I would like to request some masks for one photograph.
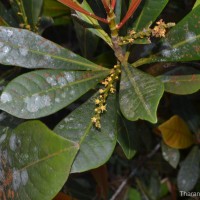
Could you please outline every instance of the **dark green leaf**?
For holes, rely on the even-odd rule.
[[[139,191],[134,188],[129,188],[127,194],[127,200],[141,200],[142,198],[139,192],[137,192]]]
[[[155,123],[157,122],[157,118],[156,114],[158,105],[161,97],[162,97],[164,90],[163,84],[155,78],[141,71],[130,66],[123,66],[122,71],[122,73],[120,85],[120,107],[123,114],[128,120],[134,121],[140,119],[142,119]]]
[[[16,18],[15,20],[14,17],[13,18],[11,10],[6,9],[6,8],[2,2],[0,0],[0,26],[17,26]]]
[[[134,143],[135,137],[134,137],[136,129],[135,128],[133,124],[130,125],[128,121],[124,119],[123,118],[123,117],[119,115],[118,130],[118,136],[117,138],[118,142],[122,148],[124,152],[124,153],[128,159],[132,159],[136,152],[134,147]]]
[[[70,10],[67,6],[63,6],[62,4],[57,1],[53,0],[44,0],[43,12],[42,15],[44,16],[51,17],[53,19],[54,23],[54,25],[61,25],[69,23],[70,20],[71,22],[71,14]]]
[[[73,102],[92,88],[101,80],[109,74],[109,71],[105,71],[101,72],[97,71],[71,71],[71,72],[63,70],[38,70],[40,71],[35,71],[24,74],[11,81],[4,90],[0,98],[0,109],[20,118],[24,118],[28,119],[32,118],[36,118],[49,115],[63,108]]]
[[[103,67],[96,65],[88,60],[83,58],[68,50],[34,33],[27,30],[11,28],[4,27],[0,27],[0,63],[6,65],[14,65],[27,68],[54,68],[58,69],[60,68],[70,70],[100,70],[104,69]]]
[[[23,5],[26,15],[29,25],[30,24],[34,26],[37,24],[39,16],[40,16],[42,7],[43,5],[43,0],[21,0],[23,1]]]
[[[99,38],[90,31],[86,27],[75,20],[74,19],[74,24],[77,37],[79,42],[79,46],[81,50],[82,54],[85,58],[92,58],[92,57],[96,51],[97,46],[98,44]]]
[[[200,166],[199,168],[200,160],[200,152],[197,146],[195,146],[195,148],[194,146],[181,165],[181,167],[178,173],[177,178],[178,187],[180,191],[184,191],[187,192],[193,189],[198,180],[200,173]]]
[[[134,63],[133,62],[133,66],[141,66],[139,65],[155,62],[175,62],[188,61],[199,60],[200,58],[200,47],[199,49],[200,41],[200,14],[199,16],[200,10],[200,6],[198,6],[190,12],[186,17],[173,28],[171,29],[165,38],[161,40],[161,48],[162,50],[158,53],[153,55],[148,58],[144,58],[139,60]]]
[[[109,96],[107,100],[107,112],[102,114],[101,119],[101,129],[95,128],[91,121],[94,114],[95,105],[94,101],[97,96],[98,95],[94,95],[84,104],[71,113],[71,114],[64,119],[55,127],[54,131],[60,135],[77,143],[80,145],[80,150],[74,162],[72,167],[71,172],[81,172],[86,171],[90,169],[99,167],[107,161],[110,157],[114,149],[116,142],[116,108],[115,103],[116,99],[115,95]]]
[[[52,199],[60,190],[67,179],[69,174],[72,163],[78,150],[78,144],[69,140],[67,140],[55,134],[42,123],[38,121],[29,121],[20,125],[12,132],[7,130],[6,132],[0,135],[0,162],[1,186],[3,185],[3,190],[1,188],[0,195],[5,197],[7,199],[20,200],[18,199],[47,200]]]
[[[200,88],[200,75],[192,74],[194,75],[185,75],[169,76],[165,75],[161,76],[158,77],[160,81],[164,83],[165,91],[175,94],[181,95],[190,94],[197,92]]]
[[[92,33],[96,35],[105,41],[108,45],[112,47],[112,43],[111,39],[107,33],[102,29],[97,20],[90,17],[86,15],[79,12],[76,12],[78,17],[79,18],[90,25],[92,27],[87,29],[92,32]],[[84,0],[81,5],[81,7],[90,12],[93,13],[93,12],[88,3]]]
[[[162,153],[163,157],[172,167],[176,168],[179,162],[180,158],[180,153],[178,149],[175,149],[170,147],[163,142],[162,143]]]
[[[136,20],[132,26],[135,31],[141,31],[146,27],[150,25],[149,22],[153,23],[157,18],[160,14],[168,2],[170,0],[158,0],[160,1],[154,0],[146,0],[144,3],[143,8],[139,16]]]

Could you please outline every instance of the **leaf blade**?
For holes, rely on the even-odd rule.
[[[200,5],[194,9],[184,18],[174,27],[169,31],[165,38],[161,40],[161,51],[147,58],[143,58],[139,60],[132,64],[133,66],[137,67],[144,64],[158,62],[175,62],[190,61],[199,60],[200,58],[199,54],[200,50],[199,48],[200,38],[200,33],[199,24],[200,18],[199,14],[200,10]]]
[[[45,68],[75,70],[104,70],[104,68],[93,63],[86,59],[85,59],[69,50],[62,47],[34,33],[27,30],[12,28],[4,27],[0,27],[0,63],[6,65],[11,65],[23,67],[28,68]]]
[[[134,121],[140,119],[148,120],[149,121],[153,123],[156,123],[157,119],[156,115],[157,107],[161,97],[162,97],[164,90],[163,85],[158,81],[154,78],[149,75],[129,66],[122,68],[122,75],[120,85],[120,107],[123,114],[128,120]]]
[[[99,130],[94,127],[91,120],[94,114],[95,105],[94,100],[96,98],[96,94],[89,99],[89,100],[74,111],[59,123],[54,129],[55,132],[63,137],[67,138],[74,141],[80,145],[80,150],[77,155],[72,167],[71,173],[83,172],[100,166],[106,162],[110,157],[114,149],[116,142],[116,118],[115,95],[111,95],[107,100],[107,112],[103,114],[101,118],[101,122],[102,128]]]
[[[8,190],[13,192],[12,199],[42,199],[46,200],[51,199],[56,195],[65,182],[69,174],[71,165],[78,150],[77,144],[73,142],[60,137],[47,128],[44,124],[38,121],[29,121],[20,125],[12,132],[6,133],[6,137],[1,144],[1,152],[8,152],[1,155],[0,160],[1,166],[3,166],[2,171],[5,175],[4,180],[9,180],[7,176],[9,173],[12,178],[4,189],[5,196],[10,199]]]
[[[31,119],[49,115],[63,108],[71,103],[77,99],[96,85],[100,81],[109,74],[109,71],[105,71],[101,72],[97,71],[71,71],[71,72],[64,70],[40,70],[27,73],[20,76],[11,81],[3,91],[0,98],[0,108],[5,111],[11,114],[20,118]]]

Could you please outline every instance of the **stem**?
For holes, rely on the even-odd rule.
[[[116,57],[122,64],[125,60],[125,56],[123,51],[120,45],[119,44],[119,36],[117,26],[115,19],[116,17],[113,10],[111,9],[109,13],[108,14],[107,18],[109,26],[111,33],[111,38],[113,46],[113,49]]]

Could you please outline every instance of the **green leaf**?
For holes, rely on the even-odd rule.
[[[13,65],[28,68],[54,68],[58,69],[60,68],[70,70],[99,70],[106,69],[93,63],[88,60],[83,58],[68,50],[34,33],[27,30],[19,29],[14,28],[0,27],[0,63],[6,65]]]
[[[112,47],[112,43],[111,39],[107,33],[103,30],[99,24],[99,22],[97,20],[90,17],[84,14],[77,11],[76,11],[78,18],[79,18],[90,25],[92,27],[87,29],[102,39],[111,47]],[[81,5],[81,7],[90,12],[93,13],[93,12],[88,3],[84,0]]]
[[[139,192],[137,192],[139,191],[134,188],[129,188],[127,192],[127,200],[141,200],[142,198]]]
[[[146,0],[144,3],[143,8],[139,16],[136,20],[132,26],[135,31],[142,31],[144,28],[150,26],[148,25],[152,25],[148,23],[150,22],[153,23],[157,18],[160,14],[168,2],[170,0],[159,0],[161,1],[153,0]]]
[[[118,135],[117,139],[124,153],[127,158],[128,159],[132,159],[133,157],[136,153],[134,146],[135,135],[135,131],[137,131],[133,124],[124,119],[123,118],[123,117],[119,115],[118,130]]]
[[[84,58],[92,58],[94,54],[96,51],[99,40],[99,38],[90,31],[86,27],[75,20],[74,21],[74,25],[76,34],[79,42],[79,46],[81,50],[82,54]]]
[[[80,149],[73,164],[71,171],[73,173],[86,171],[100,166],[106,162],[110,157],[113,151],[116,144],[116,116],[117,118],[116,109],[116,96],[114,95],[109,96],[107,100],[107,112],[102,114],[101,119],[101,129],[95,128],[91,121],[91,119],[94,115],[95,104],[94,101],[97,96],[98,95],[94,95],[84,104],[79,107],[64,119],[55,127],[54,131],[60,135],[68,139],[72,140],[80,145]]]
[[[0,166],[1,182],[3,186],[3,190],[0,191],[1,198],[3,195],[7,199],[25,199],[40,200],[38,199],[47,200],[52,199],[60,190],[67,179],[69,174],[72,163],[78,151],[78,144],[63,138],[55,134],[39,121],[30,121],[22,124],[12,131],[7,131],[0,135]]]
[[[18,25],[16,21],[12,15],[10,10],[6,9],[6,8],[2,2],[0,2],[0,26],[16,26]]]
[[[69,23],[70,20],[71,22],[71,14],[70,10],[67,6],[63,6],[62,4],[57,1],[53,0],[44,0],[44,3],[42,15],[44,16],[51,17],[53,19],[54,23],[54,25],[63,25]]]
[[[134,121],[140,119],[142,119],[155,123],[157,122],[157,118],[156,113],[159,102],[161,97],[162,97],[164,90],[163,84],[158,80],[150,75],[147,74],[141,71],[130,66],[123,66],[122,71],[122,73],[120,85],[120,92],[119,96],[120,100],[120,107],[123,114],[128,120]]]
[[[46,16],[56,17],[61,16],[66,14],[70,15],[70,10],[67,6],[63,6],[62,4],[57,1],[53,0],[44,0],[43,15]]]
[[[165,38],[161,40],[161,51],[147,58],[143,58],[133,63],[133,66],[137,67],[138,66],[149,63],[156,62],[177,62],[188,61],[199,60],[200,58],[200,22],[199,24],[200,18],[200,6],[198,6],[190,12],[186,17],[173,28],[170,30]]]
[[[165,75],[159,76],[158,79],[162,82],[163,82],[165,89],[165,91],[175,94],[181,95],[190,94],[197,92],[200,88],[200,75],[196,74],[192,74],[194,75],[179,75],[175,76]]]
[[[196,2],[193,7],[193,9],[197,7],[199,4],[200,6],[200,0],[196,0]]]
[[[2,95],[0,97],[0,109],[20,118],[30,119],[31,118],[37,118],[49,115],[61,109],[70,104],[96,85],[100,81],[109,74],[109,71],[105,71],[101,72],[97,71],[71,71],[71,72],[64,70],[40,70],[27,73],[20,76],[11,81],[3,91]]]
[[[200,162],[200,151],[197,146],[194,146],[183,162],[177,176],[177,182],[179,190],[182,191],[188,192],[193,189],[198,180],[200,174],[200,170],[199,166]]]
[[[26,1],[28,0],[22,0],[23,2],[23,6],[25,10],[26,16],[29,24],[30,24],[34,26],[38,23],[38,20],[41,13],[41,11],[43,4],[43,0],[39,0],[35,1],[36,0],[32,0]]]
[[[178,149],[175,149],[170,147],[163,142],[161,143],[162,145],[161,144],[162,150],[162,154],[164,159],[174,168],[176,168],[179,162],[180,158],[180,153]]]

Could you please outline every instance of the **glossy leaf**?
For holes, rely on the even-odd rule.
[[[182,191],[188,192],[193,189],[198,180],[200,174],[200,170],[199,166],[200,162],[200,152],[197,146],[193,147],[189,154],[188,154],[186,158],[182,163],[179,171],[177,177],[177,182],[179,190]]]
[[[83,58],[68,50],[34,33],[27,30],[19,29],[14,28],[0,27],[0,63],[6,65],[13,65],[28,68],[53,68],[58,69],[63,68],[69,70],[100,70],[104,69],[104,68],[94,64],[88,60]]]
[[[141,71],[130,66],[123,66],[122,71],[122,73],[120,85],[120,107],[123,114],[128,120],[135,121],[135,120],[142,119],[155,123],[157,122],[157,118],[156,113],[159,102],[161,97],[162,97],[164,89],[162,83],[153,77]]]
[[[143,8],[139,16],[136,20],[132,26],[135,31],[141,31],[146,27],[150,25],[149,22],[153,23],[157,18],[160,14],[168,2],[170,0],[159,0],[161,1],[153,0],[146,0],[144,3]]]
[[[23,4],[25,11],[27,17],[28,23],[35,26],[38,23],[40,14],[41,14],[41,10],[43,5],[43,0],[39,0],[35,1],[36,0],[32,0],[26,1],[28,0],[22,0],[23,2]]]
[[[123,118],[123,117],[119,115],[118,130],[118,135],[117,139],[123,151],[127,158],[128,159],[132,159],[136,152],[134,146],[134,140],[136,140],[138,139],[133,136],[135,136],[135,132],[138,131],[136,127],[132,122],[129,122]]]
[[[161,132],[164,142],[169,146],[173,148],[180,149],[182,149],[187,148],[193,144],[194,144],[194,140],[192,135],[190,131],[188,126],[183,119],[176,115],[175,115],[166,121],[157,128],[161,131]]]
[[[100,72],[98,71],[94,72],[90,71],[76,71],[54,70],[38,70],[40,71],[35,71],[24,74],[11,81],[3,91],[0,97],[0,109],[20,118],[30,119],[31,118],[37,118],[49,115],[65,107],[77,99],[84,94],[93,87],[100,81],[110,73],[107,71]]]
[[[197,92],[200,88],[200,75],[194,74],[192,75],[179,75],[175,76],[165,75],[158,77],[161,82],[163,82],[165,89],[165,91],[175,94],[181,95],[190,94]]]
[[[1,135],[0,144],[0,172],[2,185],[4,185],[3,190],[0,190],[0,197],[4,197],[7,199],[31,199],[36,200],[40,199],[47,200],[52,199],[59,191],[67,179],[69,174],[72,163],[78,150],[78,144],[69,140],[67,140],[55,134],[42,123],[38,121],[29,121],[18,126],[14,131],[5,133]]]
[[[167,145],[163,142],[162,143],[162,154],[164,159],[174,168],[176,168],[179,162],[180,158],[180,154],[179,150],[172,148]]]
[[[89,27],[87,29],[102,39],[111,47],[112,47],[112,43],[111,39],[107,33],[103,30],[99,24],[99,23],[96,19],[92,18],[89,16],[85,15],[82,13],[77,11],[76,14],[77,12],[77,17],[79,18],[88,24]],[[93,13],[92,9],[91,8],[87,2],[87,1],[84,0],[81,5],[84,9],[91,13]]]
[[[198,6],[194,9],[182,20],[173,28],[170,30],[165,38],[161,40],[161,48],[162,50],[158,53],[153,55],[148,58],[143,58],[133,63],[133,66],[137,67],[138,66],[149,63],[156,62],[177,62],[188,61],[199,60],[200,58],[200,47],[199,49],[200,41],[200,16],[199,14],[200,10],[200,6]]]
[[[101,123],[102,129],[96,129],[92,123],[91,119],[94,115],[95,104],[94,102],[96,95],[92,96],[87,102],[82,105],[75,110],[64,119],[55,127],[54,131],[60,135],[68,139],[72,140],[80,145],[80,149],[73,164],[71,171],[73,173],[86,171],[100,166],[106,162],[110,157],[113,151],[116,144],[116,108],[115,103],[116,99],[115,95],[111,95],[107,100],[107,112],[102,114],[101,119]]]

